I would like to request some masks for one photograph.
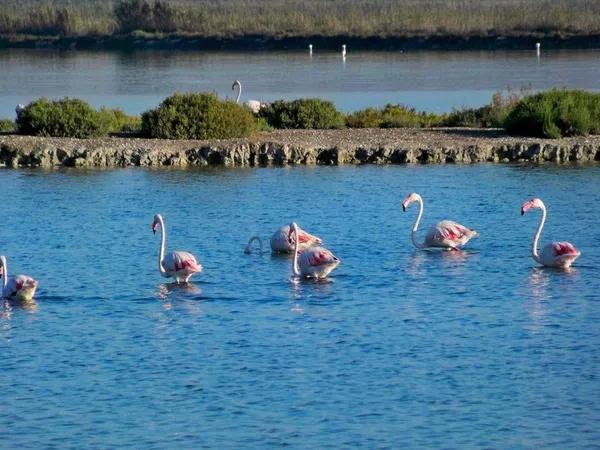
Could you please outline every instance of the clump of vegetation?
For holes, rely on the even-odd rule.
[[[349,128],[386,128],[413,127],[415,128],[441,126],[445,119],[445,116],[432,113],[420,112],[402,105],[396,105],[388,104],[383,109],[369,108],[349,114],[346,118],[346,123]]]
[[[365,109],[357,111],[351,113],[346,116],[346,126],[350,128],[380,128],[382,121],[382,114],[381,110],[375,108],[369,107]]]
[[[132,116],[128,115],[120,109],[101,108],[100,113],[108,133],[130,133],[135,134],[141,132],[141,116]]]
[[[59,100],[50,100],[44,97],[29,103],[19,114],[16,121],[18,132],[23,134],[43,136],[86,138],[102,136],[108,134],[108,127],[100,112],[94,109],[87,103],[79,99],[66,98]]]
[[[165,99],[156,109],[147,111],[142,114],[141,130],[143,135],[154,138],[177,139],[223,139],[241,137],[246,137],[256,129],[256,122],[252,113],[242,106],[230,101],[221,101],[213,93],[197,93],[183,94],[177,93]]]
[[[343,113],[339,112],[332,102],[314,98],[307,98],[290,101],[278,100],[261,109],[260,115],[265,118],[270,125],[275,128],[294,129],[334,129],[344,127],[345,121]]]
[[[467,108],[454,111],[448,115],[444,122],[444,126],[457,127],[490,128],[502,128],[508,115],[514,108],[522,97],[528,94],[530,90],[529,88],[522,88],[518,93],[509,88],[505,94],[502,92],[497,92],[493,95],[491,103],[478,108]]]
[[[504,124],[507,131],[511,134],[551,138],[559,138],[565,136],[596,134],[600,133],[600,94],[576,90],[561,90],[555,89],[522,98],[507,117]]]
[[[177,30],[176,17],[176,10],[171,4],[164,1],[157,0],[152,4],[145,0],[122,0],[116,4],[113,11],[118,27],[119,32],[124,33],[129,33],[133,31],[164,32],[172,32]]]
[[[15,121],[10,119],[0,119],[0,132],[5,133],[15,132],[16,126]]]

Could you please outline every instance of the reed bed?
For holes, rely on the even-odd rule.
[[[213,37],[262,36],[266,37],[341,36],[366,37],[450,36],[571,36],[600,34],[600,2],[596,0],[331,0],[306,0],[300,3],[289,0],[134,0],[59,0],[51,2],[44,0],[4,0],[0,6],[0,34],[7,35],[76,36],[108,36],[130,33],[137,30],[152,33],[174,33]]]

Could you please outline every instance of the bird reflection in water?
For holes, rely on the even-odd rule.
[[[300,302],[304,302],[314,300],[320,300],[325,295],[330,294],[334,280],[330,278],[316,279],[318,278],[302,278],[294,276],[289,278],[292,289],[291,291],[293,304],[291,311],[300,313],[304,313],[304,310]]]
[[[198,313],[201,311],[196,300],[202,294],[202,290],[197,286],[191,283],[177,283],[172,283],[159,284],[158,288],[157,295],[160,300],[162,300],[164,309],[169,310],[173,308],[182,306],[185,309],[189,311]]]
[[[2,299],[1,301],[0,316],[1,319],[10,319],[12,315],[14,310],[21,310],[32,313],[36,313],[38,309],[38,304],[34,299],[28,300],[14,300]]]

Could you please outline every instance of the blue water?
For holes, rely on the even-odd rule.
[[[561,87],[600,90],[600,50],[543,50],[539,59],[534,51],[499,51],[397,52],[355,51],[349,48],[347,58],[343,60],[340,53],[325,52],[315,48],[312,58],[307,52],[290,51],[258,52],[142,51],[125,53],[107,52],[0,49],[0,117],[14,117],[14,106],[44,96],[58,98],[66,96],[82,98],[96,106],[119,107],[134,115],[156,106],[166,97],[174,92],[203,91],[216,92],[222,97],[234,98],[230,85],[238,78],[243,84],[242,101],[253,99],[268,101],[306,97],[319,97],[333,101],[341,110],[352,111],[371,106],[382,106],[388,103],[402,103],[421,110],[446,113],[454,108],[479,106],[489,103],[494,93],[510,87],[518,91],[522,86],[537,90]]]
[[[1,252],[9,257],[10,270],[35,276],[40,282],[36,305],[4,304],[0,309],[0,448],[40,449],[45,448],[258,448],[286,446],[293,448],[593,448],[599,443],[600,397],[600,235],[597,231],[600,202],[600,173],[597,166],[578,167],[485,165],[451,166],[275,168],[269,169],[58,171],[1,170],[2,213]],[[267,239],[275,229],[293,219],[322,238],[343,262],[327,282],[293,282],[288,258],[242,254],[246,238],[257,232]],[[461,253],[421,252],[411,247],[409,233],[417,207],[401,212],[400,201],[413,189],[425,197],[425,225],[449,217],[477,230],[482,234]],[[528,250],[539,216],[534,212],[519,216],[521,202],[534,194],[543,198],[550,212],[542,241],[571,240],[583,253],[571,273],[537,268]],[[161,212],[167,221],[167,248],[192,251],[206,268],[188,288],[165,284],[156,268],[158,237],[151,234],[153,213]]]

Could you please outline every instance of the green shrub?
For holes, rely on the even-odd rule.
[[[16,127],[15,121],[14,121],[10,119],[0,119],[0,132],[7,133],[14,132]]]
[[[505,120],[505,128],[511,134],[551,138],[559,138],[565,136],[587,135],[600,133],[600,94],[592,93],[579,90],[561,90],[556,89],[528,96],[520,100]]]
[[[109,133],[139,133],[141,130],[141,116],[129,116],[120,109],[101,108],[100,113],[105,126]]]
[[[458,126],[478,128],[487,128],[494,127],[499,128],[504,127],[504,122],[509,114],[520,100],[530,90],[527,88],[522,88],[518,93],[508,88],[506,95],[501,91],[494,93],[491,104],[476,108],[467,108],[459,110],[455,110],[447,116],[444,125],[454,127]]]
[[[363,110],[353,112],[346,117],[346,126],[350,128],[380,128],[382,121],[382,114],[380,110],[370,107]]]
[[[265,118],[270,125],[275,128],[312,129],[327,129],[342,128],[345,122],[344,115],[336,109],[332,102],[319,99],[309,98],[307,99],[299,99],[291,101],[278,100],[261,109],[260,115]]]
[[[147,111],[142,114],[142,134],[149,137],[172,139],[223,139],[247,136],[256,129],[256,124],[253,114],[242,106],[230,101],[220,101],[214,93],[199,93],[181,94],[177,93],[167,98],[155,109]]]
[[[377,127],[384,128],[414,127],[412,128],[440,126],[446,117],[430,113],[420,112],[402,105],[396,105],[388,104],[383,109],[367,108],[363,110],[355,112],[347,116],[346,121],[347,126],[353,128],[373,128]]]
[[[50,100],[46,98],[41,98],[28,104],[19,115],[16,122],[19,133],[24,134],[43,136],[85,138],[106,135],[108,131],[106,124],[99,112],[82,100],[66,98],[59,100]]]

